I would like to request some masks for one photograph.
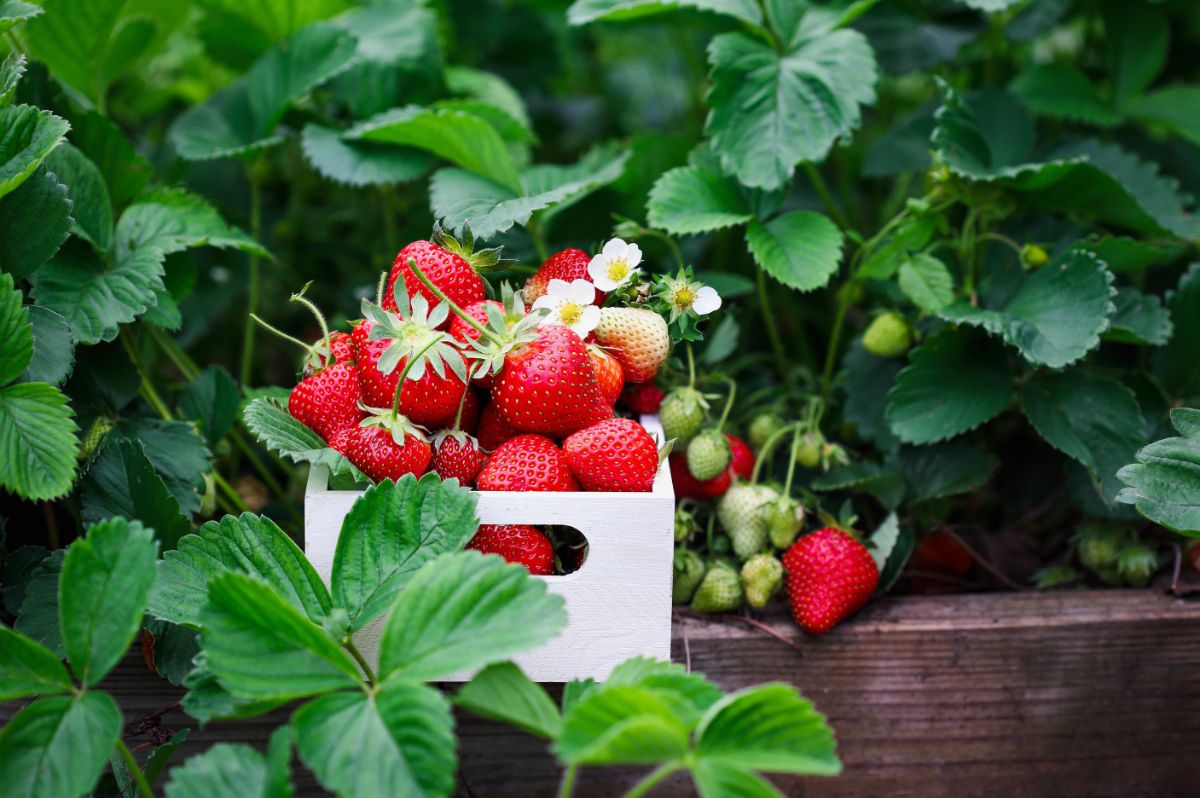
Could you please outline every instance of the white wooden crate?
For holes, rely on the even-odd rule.
[[[564,597],[569,622],[561,634],[549,643],[514,658],[531,679],[542,682],[561,682],[576,678],[605,679],[617,663],[636,655],[670,659],[674,495],[669,470],[664,460],[650,493],[540,492],[479,491],[477,511],[482,524],[564,525],[578,529],[590,543],[587,558],[580,569],[568,575],[543,577],[550,591]],[[338,536],[346,514],[361,491],[328,490],[328,471],[322,467],[311,470],[305,498],[305,551],[317,571],[328,585]],[[355,642],[371,663],[377,662],[381,618],[355,634]],[[660,442],[664,439],[657,415],[641,417],[642,424]],[[465,681],[472,674],[463,674],[454,681]]]

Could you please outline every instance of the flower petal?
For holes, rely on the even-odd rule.
[[[570,327],[581,339],[586,337],[589,334],[598,326],[601,314],[600,309],[594,305],[588,305],[583,311],[578,321]]]
[[[711,286],[703,286],[696,293],[692,308],[698,315],[706,315],[715,311],[721,307],[722,301],[718,293]]]
[[[549,281],[547,288],[547,295],[552,296],[566,298],[570,295],[571,284],[565,280],[554,278]]]
[[[602,250],[602,254],[608,259],[619,257],[627,253],[628,245],[623,239],[618,238],[614,238],[607,241]]]
[[[582,305],[591,305],[595,299],[595,286],[590,282],[583,279],[576,279],[570,283],[569,299]]]
[[[594,286],[604,292],[611,292],[618,288],[621,284],[609,278],[606,271],[599,274],[593,275]],[[588,300],[589,304],[594,301],[594,295],[593,298]]]
[[[642,253],[639,246],[635,244],[628,244],[625,254],[626,263],[632,270],[640,264],[642,257]]]
[[[606,278],[608,263],[608,259],[603,255],[596,255],[591,260],[587,268],[587,272],[594,282]]]

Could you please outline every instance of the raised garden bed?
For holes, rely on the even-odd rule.
[[[765,616],[766,626],[803,649],[803,654],[742,621],[676,617],[672,657],[708,674],[725,689],[778,679],[795,683],[827,714],[836,731],[846,772],[838,779],[773,779],[788,796],[941,795],[1178,796],[1194,794],[1200,773],[1200,604],[1145,591],[1102,590],[881,599],[824,638],[804,639],[784,614]],[[461,757],[460,796],[552,796],[560,773],[544,743],[501,725],[460,715]],[[103,683],[123,708],[127,724],[173,705],[183,692],[150,673],[135,651]],[[248,742],[261,747],[289,710],[282,709],[254,720],[216,723],[192,732],[191,753],[218,741]],[[644,769],[607,769],[603,778],[581,779],[577,795],[606,797],[632,785]],[[172,729],[196,725],[175,707],[160,717],[161,726]],[[304,770],[296,771],[298,796],[325,795]],[[656,796],[693,795],[689,782],[682,778],[659,787]],[[7,723],[17,704],[0,705],[0,719]]]

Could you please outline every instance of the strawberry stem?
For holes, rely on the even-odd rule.
[[[729,391],[723,411],[716,428],[718,432],[722,431],[724,425],[727,420],[732,408],[737,392],[737,385],[735,381],[730,378],[725,379],[729,385]]]
[[[376,298],[376,306],[383,307],[384,291],[385,291],[389,275],[388,271],[383,271],[377,283]]]
[[[467,394],[471,389],[471,382],[475,375],[476,368],[472,367],[468,370],[466,382],[466,387],[459,401],[452,429],[457,430],[461,429],[461,422],[462,414],[465,404],[465,398]]]
[[[503,343],[502,339],[480,324],[445,294],[441,289],[434,285],[417,265],[414,259],[410,258],[407,263],[409,267],[425,287],[429,290],[441,301],[447,303],[453,312],[461,319],[471,327],[493,343],[499,344]]]
[[[248,317],[269,332],[284,340],[286,340],[299,346],[308,352],[313,358],[319,358],[320,354],[310,345],[272,326],[256,314],[252,313]]]
[[[751,476],[750,484],[757,484],[763,467],[763,464],[769,460],[780,440],[786,435],[795,429],[798,430],[798,425],[794,423],[786,425],[775,432],[764,444],[760,451]],[[794,461],[794,449],[792,456]]]
[[[694,388],[695,382],[695,368],[693,350],[691,343],[687,342],[685,345],[687,357],[689,374],[689,388]]]
[[[322,341],[328,342],[330,337],[330,333],[324,316],[312,301],[306,298],[304,294],[312,284],[310,280],[301,290],[290,297],[290,301],[298,302],[304,306],[313,314],[317,321],[322,332]]]
[[[444,340],[445,336],[440,334],[434,337],[421,349],[407,359],[405,366],[400,375],[394,397],[392,408],[392,412],[393,416],[399,415],[398,408],[401,394],[408,375],[415,363],[419,362],[423,355],[435,345]]]
[[[791,450],[783,494],[785,496],[790,496],[796,464],[796,452],[799,442],[801,429],[799,425],[793,425],[794,427]]]

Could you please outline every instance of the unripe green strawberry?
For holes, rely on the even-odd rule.
[[[698,433],[706,418],[707,402],[697,389],[685,387],[671,391],[663,400],[659,409],[659,416],[667,440],[675,440],[678,444],[686,443]]]
[[[79,452],[80,458],[85,458],[94,453],[105,436],[114,426],[112,420],[105,416],[98,416],[89,428],[81,443]]]
[[[784,572],[781,562],[770,554],[759,554],[746,561],[741,570],[741,577],[745,590],[747,603],[752,607],[758,609],[763,608],[781,586]]]
[[[732,454],[728,440],[718,430],[710,429],[699,434],[689,443],[686,455],[688,468],[693,477],[701,482],[716,478],[730,465]]]
[[[215,513],[217,508],[217,500],[215,479],[213,474],[211,472],[204,474],[205,491],[201,498],[201,504],[199,510],[200,516],[209,516]]]
[[[1035,270],[1046,264],[1050,259],[1044,248],[1037,244],[1025,244],[1020,251],[1020,258],[1024,270],[1029,271]]]
[[[743,589],[738,573],[731,567],[719,563],[711,566],[705,574],[691,601],[691,610],[703,613],[716,613],[729,612],[739,608],[743,601]]]
[[[694,517],[686,510],[682,508],[677,508],[674,517],[674,539],[676,543],[682,542],[696,530],[696,523]]]
[[[1143,587],[1149,583],[1150,579],[1158,568],[1158,558],[1156,552],[1151,548],[1141,544],[1135,543],[1127,546],[1122,550],[1118,558],[1117,565],[1118,572],[1124,581],[1135,587]]]
[[[673,567],[672,600],[675,605],[683,605],[688,603],[703,579],[706,571],[705,563],[697,553],[686,549],[680,549],[675,552]]]
[[[826,442],[821,446],[821,466],[823,471],[828,471],[832,468],[846,465],[851,461],[846,451],[843,447],[836,443]]]
[[[814,469],[820,465],[824,440],[820,433],[811,431],[802,435],[795,448],[794,454],[797,464],[805,468]]]
[[[867,352],[878,357],[886,358],[897,357],[905,353],[911,345],[911,335],[907,324],[901,316],[893,312],[886,312],[876,317],[868,327],[863,336],[863,344]]]
[[[768,549],[769,537],[768,530],[758,510],[763,505],[776,498],[778,494],[771,488],[760,485],[736,484],[730,488],[717,504],[717,518],[730,540],[735,553],[742,561]]]
[[[804,516],[804,509],[795,499],[789,496],[782,495],[766,503],[759,508],[759,515],[766,529],[772,546],[779,549],[786,549],[794,542],[803,526]]]
[[[786,425],[785,419],[774,413],[761,413],[751,421],[747,431],[749,443],[756,453],[760,451],[767,441]]]
[[[1125,542],[1124,533],[1119,530],[1103,526],[1087,526],[1079,529],[1074,538],[1080,561],[1085,567],[1099,575],[1101,571],[1113,569],[1117,565],[1117,561]]]
[[[714,537],[711,549],[711,554],[720,556],[728,555],[732,548],[728,535],[722,534],[718,534]]]

